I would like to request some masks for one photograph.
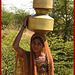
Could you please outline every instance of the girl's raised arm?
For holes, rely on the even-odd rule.
[[[26,24],[27,21],[30,15],[29,15],[25,17],[22,28],[21,29],[15,39],[13,43],[13,47],[17,53],[21,56],[23,56],[23,49],[19,47],[19,43],[22,36],[23,32],[27,25]]]

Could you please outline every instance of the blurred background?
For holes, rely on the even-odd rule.
[[[54,28],[52,32],[48,32],[46,35],[46,36],[50,50],[51,51],[54,62],[54,75],[73,75],[74,71],[73,69],[74,59],[73,52],[74,54],[74,31],[73,33],[74,27],[74,12],[73,14],[74,6],[74,1],[72,0],[54,0],[53,3],[53,9],[51,9],[48,13],[48,15],[52,17],[53,19],[54,17]],[[13,42],[18,33],[21,28],[23,23],[23,19],[26,17],[24,16],[31,15],[35,14],[35,10],[33,8],[33,0],[27,0],[29,1],[25,0],[2,0],[1,7],[2,5],[1,14],[1,66],[2,64],[1,68],[2,74],[0,75],[14,75],[15,67],[16,52],[15,51],[12,47]],[[30,49],[30,39],[32,35],[35,32],[29,31],[27,28],[24,32],[20,42],[20,47],[21,47],[25,50],[29,51]]]

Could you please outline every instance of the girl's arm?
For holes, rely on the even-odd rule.
[[[24,30],[26,26],[27,19],[29,18],[29,16],[26,16],[23,23],[24,26],[23,25],[16,38],[15,39],[13,44],[13,47],[17,53],[18,53],[20,56],[23,56],[23,49],[19,47],[19,43],[21,38]],[[24,26],[25,26],[25,27]]]

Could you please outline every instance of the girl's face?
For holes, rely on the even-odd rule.
[[[39,39],[34,39],[31,44],[31,45],[33,52],[38,52],[42,51],[43,47],[43,45]]]

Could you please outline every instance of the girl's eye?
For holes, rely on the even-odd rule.
[[[31,43],[34,44],[34,42]]]

